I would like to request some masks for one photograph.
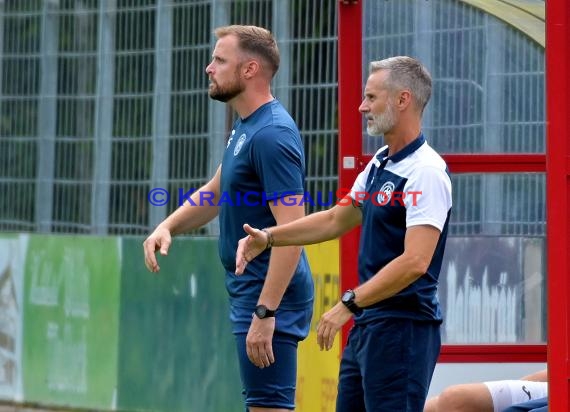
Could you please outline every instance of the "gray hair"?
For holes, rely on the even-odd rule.
[[[432,84],[431,76],[427,69],[416,59],[406,56],[397,56],[388,58],[378,61],[374,61],[369,64],[369,70],[370,74],[380,70],[387,70],[389,73],[387,79],[387,87],[394,89],[409,89],[421,114],[422,113],[431,96]]]

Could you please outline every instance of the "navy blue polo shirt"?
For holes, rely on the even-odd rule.
[[[304,170],[305,162],[303,146],[298,128],[286,110],[276,99],[263,105],[245,119],[238,118],[233,126],[223,158],[221,172],[221,189],[219,221],[220,225],[219,252],[222,263],[227,271],[226,284],[232,305],[239,307],[250,308],[256,304],[265,280],[271,251],[264,252],[248,264],[244,274],[238,277],[235,276],[235,260],[238,241],[247,234],[243,231],[243,224],[247,223],[256,228],[262,228],[277,225],[269,206],[281,202],[284,196],[304,193]],[[303,251],[295,273],[279,307],[283,309],[293,309],[311,307],[313,298],[313,282],[306,256]]]
[[[386,265],[404,252],[404,240],[407,228],[417,225],[430,225],[436,227],[441,233],[434,255],[427,272],[410,285],[395,295],[373,305],[356,318],[357,323],[365,322],[384,317],[406,318],[441,322],[442,318],[439,304],[436,293],[448,229],[449,218],[452,202],[451,182],[445,162],[426,142],[423,134],[392,156],[388,157],[388,146],[381,148],[357,178],[349,195],[362,205],[362,225],[359,252],[359,282],[364,283]]]

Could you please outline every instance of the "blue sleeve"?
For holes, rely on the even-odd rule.
[[[272,125],[259,130],[252,140],[251,161],[255,169],[268,200],[271,200],[294,194],[302,194],[304,190],[304,156],[299,133],[289,127]]]

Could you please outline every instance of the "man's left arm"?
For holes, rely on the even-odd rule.
[[[407,228],[405,239],[404,252],[385,266],[370,279],[354,289],[355,295],[354,303],[360,307],[366,307],[395,295],[415,281],[426,272],[433,257],[441,232],[436,227],[428,225],[418,225]],[[323,315],[317,327],[317,341],[322,350],[332,348],[335,336],[339,329],[352,317],[352,313],[342,302],[338,302],[335,306]]]
[[[272,249],[266,279],[257,303],[265,305],[268,309],[273,310],[277,309],[297,267],[302,249],[302,246],[286,246]],[[260,319],[254,315],[246,340],[247,357],[257,366],[261,368],[268,366],[275,361],[272,349],[272,339],[275,327],[275,317]],[[303,195],[287,196],[278,202],[271,202],[270,207],[278,226],[303,217],[305,213],[302,201]]]
[[[406,197],[406,230],[403,253],[383,267],[369,280],[355,289],[355,303],[362,308],[386,299],[395,295],[426,273],[432,261],[441,233],[444,229],[452,203],[451,186],[449,176],[443,167],[430,167],[421,167],[409,180],[405,189],[408,193],[417,193],[417,197]]]
[[[355,289],[355,303],[361,307],[365,307],[386,299],[395,295],[414,282],[421,276],[426,273],[431,262],[441,233],[436,227],[428,225],[419,225],[407,228],[404,245],[404,252],[385,266],[370,279],[366,282]]]

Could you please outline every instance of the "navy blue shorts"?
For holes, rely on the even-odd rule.
[[[422,411],[440,349],[441,344],[439,323],[420,322],[409,319],[380,319],[363,325],[355,325],[350,331],[347,344],[341,361],[336,412],[413,412]]]
[[[236,343],[245,403],[248,407],[257,407],[291,409],[295,409],[295,396],[297,372],[297,354],[298,342],[308,336],[312,314],[312,307],[296,310],[277,310],[276,315],[276,330],[274,334],[272,344],[275,361],[271,366],[262,369],[255,366],[247,357],[246,346],[246,338],[252,318],[253,308],[240,308],[232,305],[230,316]]]
[[[274,334],[272,345],[275,358],[275,363],[268,367],[262,369],[255,366],[247,357],[245,341],[247,334],[235,334],[236,339],[241,378],[243,386],[243,394],[245,398],[245,404],[249,407],[255,407],[295,409],[295,400],[298,339],[287,335]]]

